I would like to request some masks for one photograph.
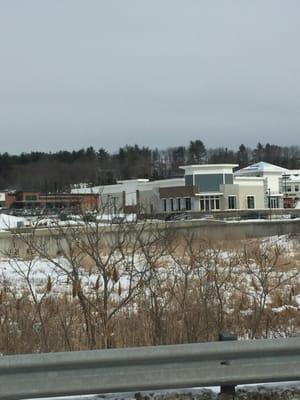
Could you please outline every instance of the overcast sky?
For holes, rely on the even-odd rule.
[[[192,139],[202,139],[207,147],[227,146],[235,149],[241,142],[254,147],[258,141],[300,146],[300,0],[47,0],[0,0],[0,118],[1,152],[17,153],[34,150],[52,151],[92,146],[115,151],[123,144],[136,144],[162,148],[188,143]]]

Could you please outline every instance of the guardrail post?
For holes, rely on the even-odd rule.
[[[226,395],[235,396],[235,385],[221,385],[220,388],[220,394],[222,395]],[[219,341],[232,341],[237,340],[237,336],[235,334],[228,332],[220,332],[219,335]],[[229,361],[225,360],[222,362],[224,366]]]

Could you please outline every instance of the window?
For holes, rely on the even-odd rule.
[[[167,200],[165,199],[163,199],[163,211],[166,212],[167,210]]]
[[[291,186],[290,185],[286,187],[287,192],[291,192]]]
[[[250,209],[254,209],[255,207],[255,200],[254,196],[247,196],[247,208]]]
[[[205,205],[204,198],[202,197],[200,197],[200,210],[203,211],[205,210]]]
[[[236,203],[236,196],[228,196],[228,209],[235,209],[237,208]]]
[[[201,196],[200,199],[200,209],[201,211],[218,210],[220,209],[220,201],[219,196]]]
[[[268,208],[279,208],[279,198],[277,197],[268,197]]]
[[[177,208],[179,212],[181,209],[181,200],[179,197],[177,200]]]
[[[185,198],[185,206],[186,210],[191,210],[191,198]]]
[[[170,200],[170,207],[171,211],[174,211],[174,200],[172,197]]]
[[[210,209],[209,204],[209,198],[207,198],[209,197],[205,198],[205,209],[208,210]]]
[[[25,198],[26,201],[36,201],[37,199],[37,195],[26,195]]]
[[[295,185],[295,192],[298,192],[299,190],[299,185]]]

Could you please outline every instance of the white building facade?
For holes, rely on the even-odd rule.
[[[300,170],[288,170],[280,177],[279,182],[280,190],[283,194],[284,198],[284,208],[295,208],[300,209]]]
[[[261,177],[266,179],[267,202],[266,206],[269,208],[300,208],[300,170],[291,170],[265,162],[260,162],[248,166],[235,172],[235,177]]]
[[[238,166],[235,164],[205,164],[203,165],[189,165],[180,167],[184,172],[184,181],[185,185],[182,187],[175,187],[170,190],[164,189],[160,189],[161,205],[161,212],[183,211],[206,212],[232,210],[241,210],[266,209],[266,183],[265,179],[260,177],[240,178],[234,176],[233,169]]]
[[[280,168],[271,170],[270,165],[251,166],[233,173],[233,169],[239,166],[235,164],[203,164],[199,165],[188,165],[180,167],[184,172],[183,178],[179,178],[150,181],[146,179],[136,179],[120,181],[113,185],[107,185],[88,188],[73,189],[72,193],[98,193],[100,206],[109,205],[111,213],[128,212],[137,212],[147,214],[182,212],[210,212],[232,210],[265,210],[269,208],[281,208],[283,204],[283,196],[280,192],[281,183],[279,179],[286,170]]]

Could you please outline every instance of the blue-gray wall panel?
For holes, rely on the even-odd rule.
[[[188,186],[193,186],[193,175],[185,175],[185,185]]]
[[[218,192],[220,189],[219,185],[223,184],[223,174],[205,174],[197,175],[196,173],[195,178],[195,186],[202,192]],[[233,182],[233,174],[225,174],[225,183],[228,184],[232,184]]]
[[[233,174],[225,174],[225,183],[228,184],[233,184]]]
[[[195,175],[195,186],[198,187],[201,192],[218,191],[219,191],[219,185],[223,183],[223,175],[221,174],[202,174],[200,175]]]

